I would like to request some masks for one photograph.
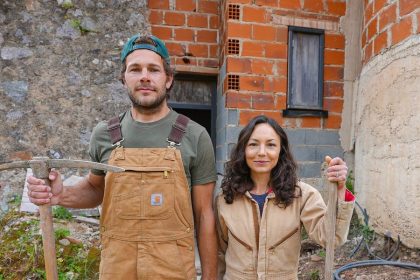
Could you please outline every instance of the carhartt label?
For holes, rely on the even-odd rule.
[[[154,193],[156,194],[151,194],[151,205],[154,206],[161,206],[163,202],[163,195],[160,193]]]

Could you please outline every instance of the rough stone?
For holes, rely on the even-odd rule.
[[[28,93],[28,86],[27,82],[23,81],[10,81],[8,82],[4,82],[0,84],[0,88],[1,90],[2,88],[6,95],[14,101],[19,103],[25,101],[26,97]]]
[[[5,60],[19,59],[24,58],[30,57],[34,54],[33,53],[30,49],[26,48],[10,47],[3,47],[1,50],[1,58]]]
[[[71,20],[66,20],[62,26],[57,29],[56,35],[61,38],[69,38],[74,40],[80,37],[81,35],[81,30],[74,28]]]

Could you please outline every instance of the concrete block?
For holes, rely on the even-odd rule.
[[[317,130],[313,130],[309,129],[305,131],[305,144],[310,145],[338,145],[340,144],[340,140],[338,132],[334,131]]]
[[[288,137],[289,143],[292,146],[296,145],[300,145],[305,144],[305,130],[297,130],[289,129],[285,131]]]
[[[299,163],[298,173],[298,177],[301,178],[313,178],[320,177],[321,163],[319,162],[301,162],[303,163]]]
[[[302,161],[315,161],[317,160],[316,156],[317,148],[316,146],[312,146],[301,145],[297,146],[293,146],[291,149],[295,160],[299,162]]]

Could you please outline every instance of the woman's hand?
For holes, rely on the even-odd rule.
[[[327,177],[330,182],[336,182],[337,184],[337,194],[338,198],[344,201],[345,199],[345,185],[347,177],[347,173],[348,169],[346,164],[342,159],[338,157],[332,158],[326,155],[325,160],[328,165],[326,172]]]

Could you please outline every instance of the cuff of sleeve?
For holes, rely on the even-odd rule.
[[[353,193],[351,193],[347,188],[345,192],[345,197],[344,201],[347,202],[351,202],[355,200],[355,197]]]

